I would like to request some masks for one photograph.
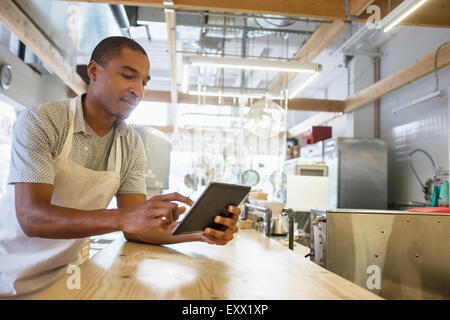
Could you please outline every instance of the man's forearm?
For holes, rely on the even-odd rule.
[[[31,237],[38,237],[56,239],[70,239],[87,237],[121,230],[120,211],[128,209],[115,209],[81,210],[57,206],[49,204],[41,204],[29,209],[26,212],[18,215],[19,222],[25,234]]]
[[[166,231],[149,231],[144,233],[136,234],[129,234],[124,232],[124,237],[129,241],[139,242],[159,245],[170,244],[185,242],[200,241],[199,235],[194,234],[188,235],[173,236]]]

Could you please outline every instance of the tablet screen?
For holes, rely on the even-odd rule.
[[[194,204],[185,217],[175,228],[172,232],[173,235],[203,233],[203,230],[207,227],[213,227],[214,222],[213,221],[217,215],[222,215],[226,216],[228,212],[227,208],[230,205],[238,206],[244,199],[252,187],[247,186],[215,182],[211,182],[207,187],[198,200]]]

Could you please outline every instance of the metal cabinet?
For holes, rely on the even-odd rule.
[[[401,211],[363,210],[326,210],[312,209],[311,214],[311,260],[329,270],[386,299],[450,299],[450,243],[449,239],[450,221],[450,214],[413,213]]]
[[[387,209],[388,201],[388,163],[387,146],[385,142],[379,139],[359,138],[333,138],[325,141],[324,146],[324,160],[328,167],[329,185],[329,208],[374,209]]]

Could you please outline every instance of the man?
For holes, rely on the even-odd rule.
[[[7,192],[1,201],[0,228],[0,297],[32,298],[65,274],[67,265],[80,263],[80,249],[86,237],[122,230],[127,240],[158,244],[165,244],[189,241],[204,241],[211,244],[223,245],[230,241],[237,230],[236,223],[241,210],[231,205],[228,209],[233,215],[232,219],[216,216],[215,221],[228,227],[224,232],[208,228],[200,235],[172,236],[171,232],[175,226],[178,216],[185,211],[185,207],[179,207],[174,201],[192,205],[192,200],[177,193],[155,196],[147,201],[144,174],[146,162],[142,141],[136,132],[124,122],[142,98],[145,86],[149,79],[150,64],[144,49],[131,39],[120,37],[110,37],[101,41],[93,51],[87,70],[90,81],[87,93],[73,99],[30,107],[19,116],[14,129],[10,173]],[[106,209],[115,194],[117,198],[118,209]]]

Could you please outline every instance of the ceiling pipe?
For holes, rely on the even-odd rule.
[[[112,13],[114,17],[124,36],[130,36],[131,38],[130,29],[130,22],[126,13],[124,5],[109,5],[111,9]]]

